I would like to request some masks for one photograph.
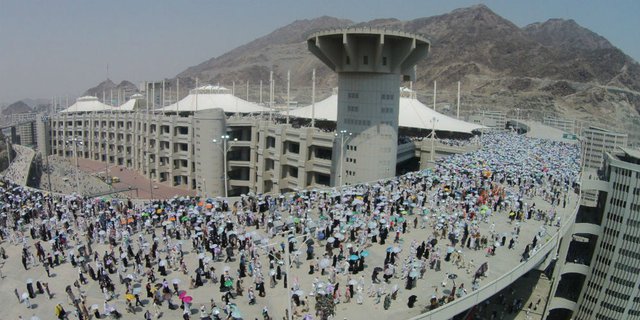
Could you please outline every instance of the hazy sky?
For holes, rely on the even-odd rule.
[[[23,98],[50,98],[54,96],[76,96],[105,79],[109,64],[109,77],[117,83],[125,79],[135,83],[171,77],[190,66],[197,64],[264,35],[295,20],[313,18],[326,15],[349,19],[357,22],[390,17],[406,20],[446,13],[456,8],[469,6],[482,1],[445,1],[424,0],[385,1],[371,0],[222,0],[218,1],[132,0],[88,1],[74,0],[0,0],[0,103],[10,103]],[[498,14],[520,26],[553,18],[574,19],[581,25],[603,36],[636,60],[640,60],[640,39],[637,34],[640,29],[640,0],[597,1],[591,0],[537,0],[533,1],[497,0],[482,2]]]

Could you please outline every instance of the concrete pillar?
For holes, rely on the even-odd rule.
[[[333,150],[331,185],[337,185],[341,179],[344,184],[350,184],[376,180],[393,176],[395,172],[397,149],[397,141],[400,87],[401,76],[409,79],[415,76],[413,67],[418,61],[426,56],[430,47],[429,41],[418,35],[399,31],[365,28],[350,28],[318,32],[307,39],[308,49],[323,62],[338,74],[338,99],[337,132],[343,132],[346,138],[336,137]]]

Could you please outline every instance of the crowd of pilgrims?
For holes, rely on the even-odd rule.
[[[71,316],[81,319],[121,316],[123,312],[142,312],[145,319],[158,318],[165,307],[174,310],[182,307],[184,320],[194,316],[205,319],[270,317],[284,312],[262,308],[262,315],[246,314],[244,303],[262,305],[268,297],[267,284],[271,289],[281,284],[291,295],[294,318],[325,319],[336,314],[336,303],[382,303],[387,310],[402,290],[412,290],[430,270],[440,271],[447,263],[474,275],[472,283],[455,283],[455,274],[447,272],[441,284],[454,283],[453,289],[446,294],[421,289],[408,296],[406,307],[411,309],[422,298],[427,311],[466,295],[468,290],[477,290],[488,270],[490,258],[502,247],[512,249],[521,241],[523,262],[537,249],[546,228],[562,223],[555,209],[542,210],[524,200],[538,196],[558,208],[566,206],[568,193],[573,192],[579,168],[578,146],[524,137],[510,133],[483,135],[480,150],[440,160],[434,169],[411,173],[388,180],[334,189],[302,191],[284,195],[244,195],[238,199],[183,197],[145,202],[81,197],[74,195],[52,195],[16,185],[7,180],[2,181],[0,235],[5,242],[22,247],[21,261],[24,269],[39,268],[49,276],[52,269],[69,264],[77,270],[77,279],[65,288],[68,305],[57,304],[54,312],[59,319]],[[92,281],[99,283],[105,304],[87,306],[85,285]],[[529,218],[545,222],[533,239],[517,239],[523,224]],[[35,287],[27,285],[27,297],[16,292],[19,301],[28,303],[40,293],[50,295],[48,282],[38,281]],[[189,296],[186,291],[216,285],[221,294],[215,297]],[[308,264],[307,277],[314,280],[309,284],[287,274],[287,267],[299,268]],[[478,263],[464,258],[466,250],[486,250],[486,260]],[[510,219],[513,230],[507,233],[495,230],[496,219]],[[405,241],[410,230],[419,230],[410,241]],[[7,260],[3,247],[0,256]]]

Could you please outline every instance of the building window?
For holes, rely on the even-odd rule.
[[[358,99],[359,97],[359,93],[355,92],[349,92],[348,94],[348,98],[351,99]]]
[[[368,56],[363,56],[363,63],[364,65],[368,65]]]
[[[382,57],[382,65],[385,66],[387,65],[387,57]]]
[[[350,58],[347,54],[346,59],[346,64],[349,65],[350,65]]]

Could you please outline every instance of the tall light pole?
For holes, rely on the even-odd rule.
[[[75,173],[76,187],[76,191],[80,196],[81,194],[79,179],[79,168],[78,155],[78,151],[77,149],[78,145],[82,145],[83,143],[80,138],[74,137],[66,142],[69,144],[73,144],[73,147],[75,159]]]
[[[221,150],[223,154],[223,170],[224,190],[224,197],[227,198],[228,196],[228,187],[227,164],[227,153],[231,147],[232,146],[227,144],[227,140],[230,139],[230,136],[225,134],[221,136],[220,140],[216,139],[213,139],[213,143],[217,145],[217,143],[221,142],[222,146]],[[234,138],[234,141],[237,141],[237,138]]]
[[[435,123],[438,121],[435,116],[432,119],[432,123],[431,142],[431,161],[433,164],[435,157],[434,159],[435,147]]]
[[[5,137],[5,143],[7,152],[8,160],[8,166],[12,165],[11,164],[11,155],[10,153],[11,149],[9,144],[10,140],[10,138],[9,137]]]
[[[50,193],[52,192],[52,188],[50,176],[50,171],[51,169],[49,165],[47,148],[45,144],[44,150],[44,154],[46,166],[47,179],[48,183],[48,189]],[[46,123],[49,121],[48,115],[47,117],[46,115],[42,117],[42,121]]]
[[[147,170],[149,183],[150,193],[150,200],[153,200],[153,182],[151,174],[151,170],[150,153],[149,151],[145,151],[144,154],[146,158],[147,166]]]
[[[343,154],[345,153],[344,146],[346,136],[351,136],[352,134],[353,133],[346,131],[348,130],[341,130],[337,133],[335,133],[336,138],[339,134],[341,138],[340,151],[340,170],[338,174],[339,182],[339,186],[342,186],[343,180],[343,172],[344,172],[343,168],[345,155]]]

